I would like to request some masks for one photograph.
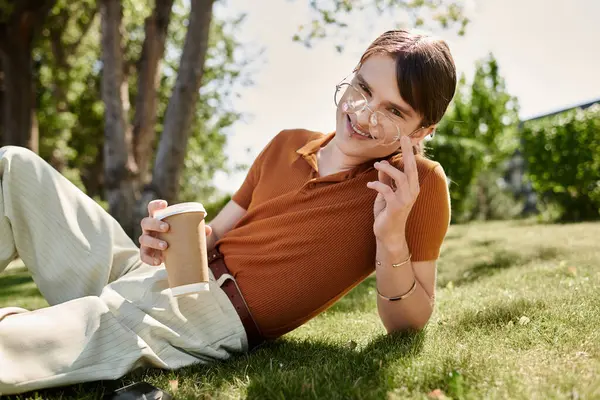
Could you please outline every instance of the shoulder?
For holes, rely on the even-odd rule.
[[[437,162],[429,160],[423,157],[419,157],[427,162],[423,162],[421,167],[423,171],[424,176],[421,182],[422,185],[427,185],[435,187],[441,187],[439,186],[448,187],[448,182],[447,177],[443,168],[441,164]],[[419,169],[419,161],[417,165]]]
[[[318,137],[321,133],[300,129],[287,129],[281,131],[271,138],[262,150],[256,159],[263,159],[271,154],[281,154],[281,152],[290,149],[296,150],[312,139]]]
[[[448,184],[444,170],[440,164],[430,160],[421,162],[421,168],[425,171],[420,179],[420,190],[414,205],[410,212],[406,225],[406,238],[413,255],[413,261],[430,261],[438,259],[441,247],[449,227],[452,213],[448,188]]]
[[[440,164],[422,157],[417,157],[421,159],[417,161],[418,168],[423,171],[420,177],[420,190],[409,216],[407,223],[407,239],[413,255],[413,261],[428,261],[435,260],[439,257],[440,249],[449,226],[451,219],[451,206],[447,180],[444,170]]]
[[[446,176],[444,170],[442,166],[439,162],[434,161],[420,155],[416,156],[417,165],[417,169],[420,176],[420,184],[423,185],[431,184],[438,185],[442,183],[447,186]]]
[[[417,162],[417,166],[419,170],[420,197],[422,201],[428,201],[436,204],[439,206],[449,207],[449,183],[443,167],[440,163],[421,157],[417,157],[423,160],[421,163]]]
[[[320,138],[324,136],[324,134],[319,132],[303,129],[287,129],[279,132],[273,139],[273,143],[280,147],[287,147],[291,148],[295,151],[312,140]]]
[[[419,183],[422,187],[425,185],[431,185],[438,186],[443,184],[447,186],[447,179],[443,168],[440,163],[429,159],[421,155],[416,155],[415,157],[419,179]],[[388,161],[397,168],[404,171],[404,163],[401,156],[395,156],[388,160]]]
[[[291,156],[296,154],[296,152],[305,146],[312,146],[312,142],[317,142],[325,137],[324,133],[302,129],[287,129],[281,131],[275,135],[263,150],[261,155],[258,156],[262,159],[281,159],[282,155],[286,154]]]
[[[439,162],[431,160],[421,155],[416,155],[415,160],[416,160],[420,191],[415,204],[418,213],[428,213],[434,211],[419,207],[419,205],[428,204],[438,210],[446,209],[450,209],[450,199],[448,181],[444,170],[442,166]],[[404,163],[401,156],[395,156],[388,160],[388,161],[397,168],[404,172]]]
[[[443,225],[448,225],[450,216],[450,197],[448,181],[444,170],[440,163],[429,160],[423,158],[424,161],[420,166],[417,160],[417,168],[421,169],[419,179],[420,190],[414,208],[417,214],[422,217],[433,213],[439,218]]]

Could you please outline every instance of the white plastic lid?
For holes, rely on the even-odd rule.
[[[201,203],[193,202],[186,202],[169,206],[165,209],[157,210],[154,214],[154,218],[161,220],[170,216],[182,213],[193,212],[202,212],[206,219],[207,213],[204,207]]]
[[[209,282],[203,282],[199,283],[178,286],[170,289],[173,296],[181,296],[201,292],[209,291]]]

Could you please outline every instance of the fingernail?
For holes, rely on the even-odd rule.
[[[161,263],[160,259],[156,258],[154,260],[155,265],[159,265]]]
[[[380,163],[379,162],[375,162],[374,165],[375,166],[377,167]]]
[[[164,242],[160,242],[159,245],[159,247],[163,249],[166,248],[166,243]]]
[[[162,223],[160,226],[160,229],[163,230],[167,230],[167,226],[168,227],[166,223]]]

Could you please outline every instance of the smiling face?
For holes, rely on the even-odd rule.
[[[408,135],[414,147],[419,148],[424,137],[433,132],[437,123],[441,120],[455,92],[456,86],[456,70],[449,48],[443,40],[402,30],[384,32],[370,45],[361,58],[358,68],[350,81],[340,84],[336,93],[336,135],[332,141],[345,157],[349,163],[354,165],[378,158],[384,158],[397,152],[400,148],[399,137]]]
[[[391,56],[384,54],[377,54],[368,58],[356,72],[338,103],[336,119],[336,134],[334,138],[339,149],[349,157],[367,160],[385,157],[397,151],[400,147],[399,136],[410,135],[415,145],[433,130],[432,126],[421,129],[422,116],[416,111],[401,97],[396,76],[396,62]]]

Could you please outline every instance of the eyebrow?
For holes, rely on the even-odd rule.
[[[413,114],[410,110],[405,107],[403,107],[399,105],[389,101],[386,101],[389,105],[400,110],[400,111],[408,116],[412,116]],[[366,81],[363,76],[359,73],[357,73],[356,76],[357,80],[361,83],[365,85],[371,92],[373,91],[369,84]]]

